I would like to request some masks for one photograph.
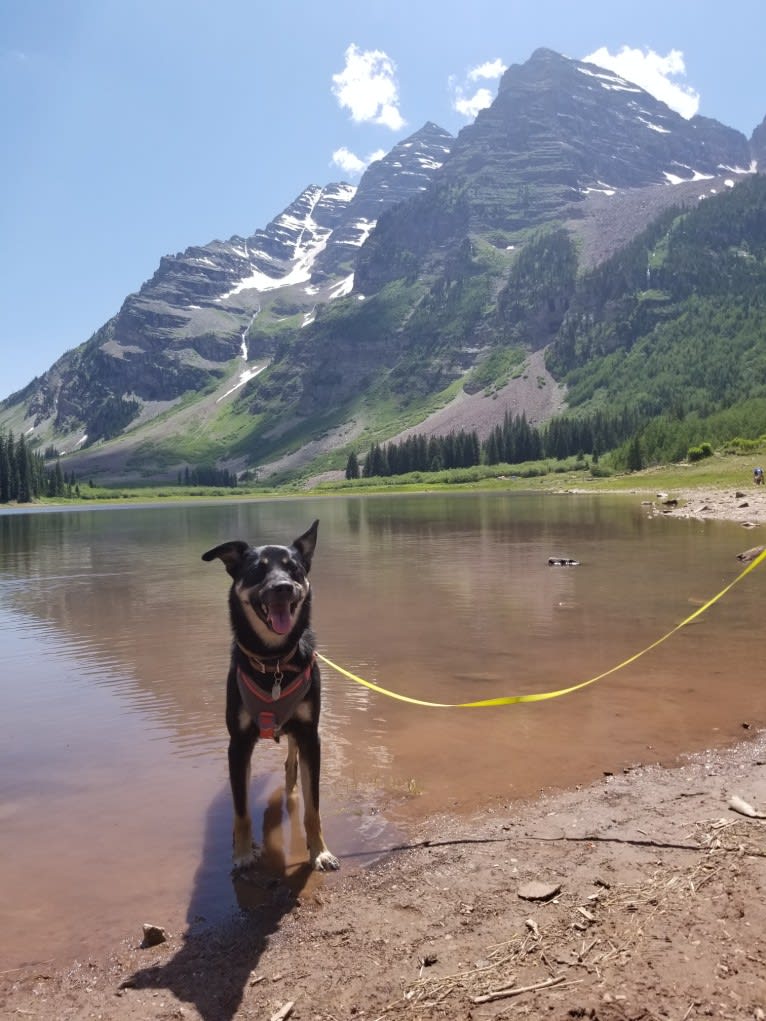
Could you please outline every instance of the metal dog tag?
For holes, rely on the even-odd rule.
[[[274,681],[272,689],[272,700],[276,701],[280,699],[282,693],[281,689],[283,677],[284,675],[278,662],[276,668],[274,675]]]

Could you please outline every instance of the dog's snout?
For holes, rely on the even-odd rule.
[[[292,581],[278,581],[269,585],[264,595],[267,595],[272,598],[289,598],[293,595],[294,587]]]

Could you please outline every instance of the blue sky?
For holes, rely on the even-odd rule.
[[[0,399],[22,386],[102,325],[154,271],[162,255],[265,226],[308,185],[347,179],[355,184],[366,161],[431,120],[456,134],[495,93],[501,68],[524,61],[543,45],[578,59],[598,53],[627,76],[654,91],[688,117],[697,111],[750,135],[766,114],[766,22],[762,0],[740,0],[730,8],[704,0],[601,1],[597,0],[328,0],[324,2],[243,0],[0,0],[0,142],[4,180],[0,201]]]

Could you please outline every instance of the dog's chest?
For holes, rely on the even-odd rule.
[[[237,684],[245,713],[258,727],[261,737],[278,740],[284,725],[294,716],[298,715],[299,707],[306,697],[311,686],[313,661],[298,673],[282,674],[266,674],[256,679],[240,664],[237,668]]]

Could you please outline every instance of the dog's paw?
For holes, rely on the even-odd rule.
[[[325,849],[317,855],[312,861],[313,869],[317,871],[332,871],[340,869],[340,862],[330,851]]]
[[[249,849],[251,850],[233,855],[232,872],[237,873],[242,871],[250,867],[255,864],[259,856],[258,849],[254,846]]]

